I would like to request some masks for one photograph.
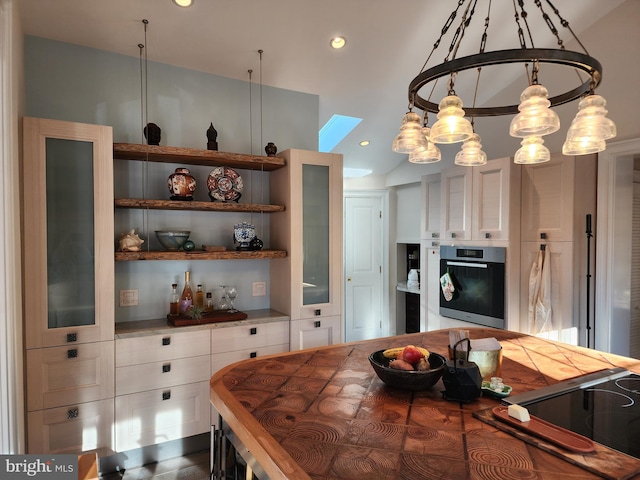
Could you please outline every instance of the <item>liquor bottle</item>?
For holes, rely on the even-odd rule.
[[[205,304],[204,299],[204,293],[202,289],[202,285],[200,284],[198,285],[197,286],[197,290],[195,296],[195,305],[201,308],[204,308]]]
[[[186,271],[185,274],[185,285],[182,292],[180,299],[180,313],[182,314],[186,313],[193,304],[193,294],[190,282],[190,272]]]
[[[207,292],[206,295],[206,301],[205,310],[206,312],[210,312],[214,311],[214,304],[211,292]]]
[[[170,298],[170,312],[169,310],[170,315],[178,315],[180,312],[180,296],[177,291],[177,284],[173,283],[172,286],[172,290]]]

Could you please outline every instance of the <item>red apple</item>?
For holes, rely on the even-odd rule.
[[[423,353],[419,349],[412,345],[407,345],[403,350],[399,357],[412,365],[414,365],[418,363],[420,359],[424,357]]]

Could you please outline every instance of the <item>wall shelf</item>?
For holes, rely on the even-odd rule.
[[[190,148],[121,143],[113,143],[113,159],[148,161],[168,163],[184,163],[207,166],[225,166],[243,169],[271,171],[284,167],[286,164],[284,158],[222,152]]]
[[[287,255],[286,251],[278,250],[265,250],[254,251],[238,251],[234,250],[222,251],[193,251],[189,252],[181,251],[165,251],[115,252],[115,261],[121,261],[161,260],[255,260],[264,259],[285,258]]]
[[[251,204],[191,201],[158,200],[150,199],[139,199],[121,198],[115,200],[115,208],[121,208],[167,210],[181,210],[200,211],[223,212],[239,212],[266,213],[281,212],[285,210],[285,206],[279,205]]]

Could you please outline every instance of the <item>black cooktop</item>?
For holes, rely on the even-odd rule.
[[[523,394],[505,398],[505,403],[518,404],[527,408],[530,414],[577,433],[618,451],[640,459],[640,375],[619,368],[602,371],[580,377],[548,387]]]

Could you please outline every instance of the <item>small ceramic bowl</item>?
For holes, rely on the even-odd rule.
[[[156,230],[155,233],[157,238],[160,243],[166,250],[171,251],[179,251],[188,239],[191,231],[160,230]]]
[[[373,353],[369,356],[369,360],[374,370],[380,379],[387,385],[396,388],[416,391],[427,390],[437,383],[443,374],[446,364],[446,359],[441,355],[431,352],[428,359],[431,369],[424,371],[407,371],[394,369],[389,367],[390,359],[384,357],[382,349]]]

